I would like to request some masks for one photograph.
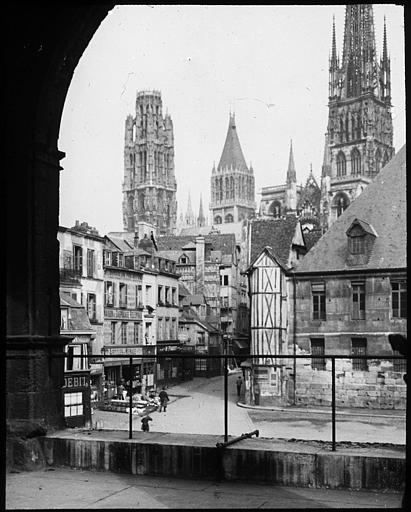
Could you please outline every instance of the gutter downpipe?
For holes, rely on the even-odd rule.
[[[296,273],[292,272],[293,288],[293,355],[296,356],[296,281],[295,274]],[[293,405],[296,405],[296,357],[293,360],[293,370],[294,374],[293,385]]]

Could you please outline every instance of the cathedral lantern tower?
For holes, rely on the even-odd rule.
[[[123,223],[125,231],[134,232],[139,221],[147,222],[153,225],[157,235],[175,234],[177,209],[176,194],[176,182],[174,168],[174,146],[173,125],[170,115],[162,115],[162,106],[161,93],[157,91],[142,91],[137,93],[135,117],[129,115],[126,120],[125,127],[123,200]]]
[[[225,143],[218,167],[213,167],[211,179],[211,199],[210,208],[212,224],[216,224],[238,222],[255,216],[256,203],[255,202],[255,187],[253,169],[247,166],[243,154],[236,129],[235,114],[230,114],[229,124]]]
[[[387,40],[386,27],[384,22],[383,53],[378,63],[376,50],[372,4],[351,4],[346,6],[343,49],[341,61],[337,54],[335,24],[333,22],[331,55],[329,62],[329,111],[324,160],[322,183],[323,194],[321,199],[324,225],[329,226],[362,191],[394,155],[391,107],[391,94],[390,61],[387,50]]]

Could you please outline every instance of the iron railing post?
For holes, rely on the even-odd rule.
[[[224,442],[228,442],[228,368],[227,349],[227,345],[225,345],[224,371]]]
[[[332,369],[332,404],[331,402],[332,408],[332,451],[336,451],[336,419],[335,388],[335,357],[331,357]]]
[[[129,389],[129,439],[132,439],[132,407],[133,403],[132,388],[132,376],[133,378],[132,371],[132,357],[130,357],[129,360],[129,380],[130,384]]]

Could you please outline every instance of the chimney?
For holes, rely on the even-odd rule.
[[[205,263],[205,238],[202,236],[197,236],[195,240],[196,250],[196,283],[195,285],[196,293],[200,294],[204,294],[204,285]]]

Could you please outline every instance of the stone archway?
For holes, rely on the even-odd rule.
[[[6,5],[3,14],[7,20],[5,39],[6,43],[5,104],[6,133],[5,156],[5,188],[7,214],[6,247],[7,275],[6,412],[8,431],[15,434],[37,434],[63,425],[62,388],[63,383],[63,360],[50,357],[61,353],[68,339],[60,337],[58,218],[59,212],[59,183],[60,161],[65,155],[58,150],[59,129],[65,99],[76,65],[98,27],[114,4],[98,5]],[[12,359],[23,355],[26,359]]]

